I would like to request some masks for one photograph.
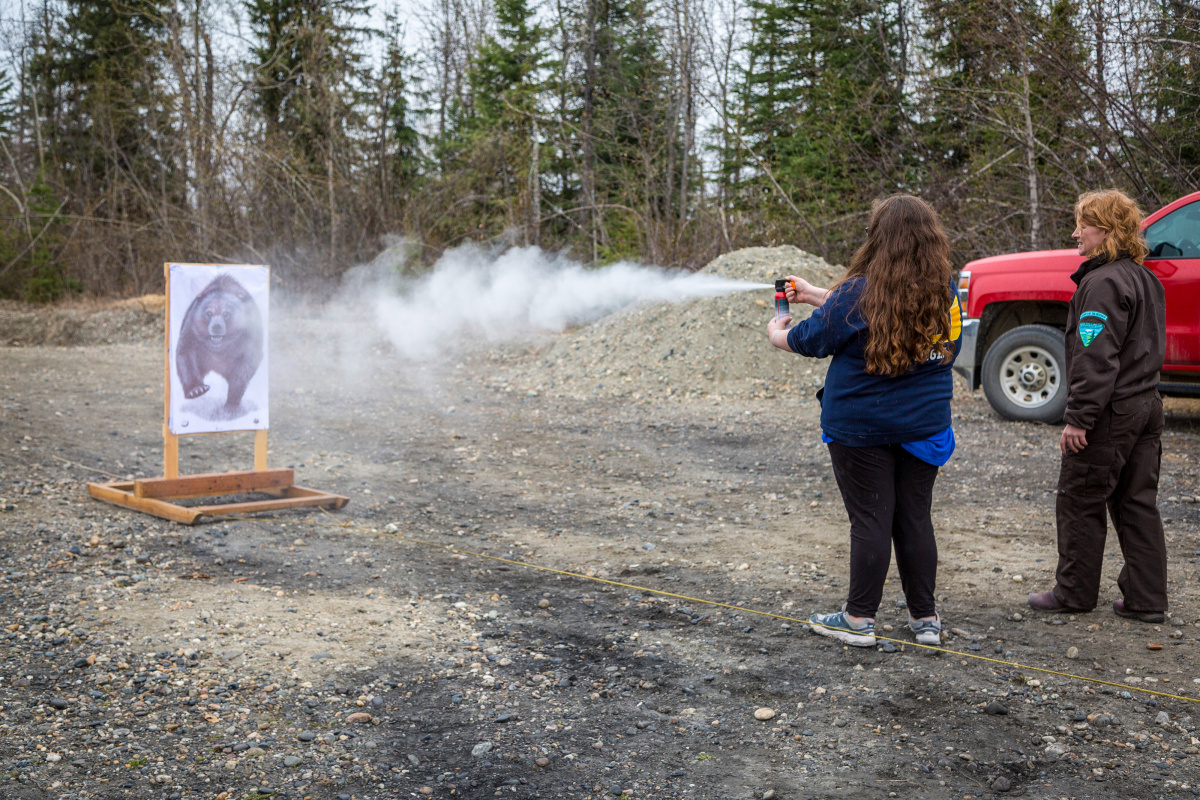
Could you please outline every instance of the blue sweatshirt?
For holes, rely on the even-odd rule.
[[[858,307],[858,301],[866,284],[866,278],[855,278],[842,283],[809,318],[798,323],[788,333],[788,346],[798,354],[818,358],[833,356],[820,397],[822,430],[833,441],[849,446],[872,446],[916,442],[941,434],[951,426],[952,365],[958,351],[961,328],[961,313],[953,285],[947,287],[955,298],[951,311],[955,349],[952,358],[936,356],[896,378],[865,372],[865,347],[867,340],[867,323]]]

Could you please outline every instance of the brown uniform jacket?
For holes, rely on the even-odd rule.
[[[1122,254],[1116,261],[1106,263],[1104,255],[1086,260],[1071,277],[1078,287],[1069,305],[1066,335],[1066,371],[1069,391],[1065,417],[1067,423],[1089,431],[1106,406],[1157,387],[1165,353],[1165,296],[1162,284],[1150,270]]]

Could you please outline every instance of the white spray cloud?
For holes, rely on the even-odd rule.
[[[592,269],[536,247],[513,248],[495,255],[472,244],[446,252],[431,271],[412,281],[399,278],[395,249],[384,254],[365,270],[350,274],[345,293],[370,298],[376,322],[399,352],[411,360],[427,361],[481,339],[492,343],[527,337],[542,332],[557,332],[589,322],[636,303],[672,302],[772,287],[766,284],[731,280],[712,275],[649,268],[625,262]]]

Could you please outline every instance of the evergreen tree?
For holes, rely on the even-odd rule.
[[[360,239],[353,222],[348,226],[342,222],[361,216],[376,216],[378,203],[359,209],[347,207],[346,196],[355,196],[353,169],[366,125],[363,108],[369,77],[361,67],[361,44],[370,33],[354,23],[367,9],[355,0],[245,0],[251,24],[257,38],[252,64],[257,76],[255,101],[267,136],[260,146],[270,153],[270,167],[255,174],[263,200],[250,211],[270,232],[284,271],[297,265],[288,256],[320,248],[320,262],[329,276],[344,266],[340,257],[353,259],[354,241]]]
[[[175,133],[170,116],[170,98],[163,85],[161,73],[164,20],[163,0],[64,0],[62,17],[52,17],[48,8],[31,43],[29,106],[40,109],[41,119],[36,121],[45,155],[29,185],[28,205],[47,221],[21,259],[26,268],[22,295],[47,300],[78,287],[60,260],[51,257],[58,212],[110,219],[93,245],[123,253],[119,267],[106,276],[105,288],[114,292],[137,286],[137,225],[172,216],[162,208],[180,202],[182,191],[173,157]]]
[[[539,241],[540,223],[541,133],[538,125],[539,95],[543,91],[546,31],[535,20],[535,12],[526,0],[497,0],[495,7],[496,30],[484,40],[467,73],[474,100],[471,114],[455,132],[465,157],[482,184],[476,192],[482,201],[484,218],[477,223],[486,229],[505,228],[524,231],[520,238],[527,243]]]
[[[672,170],[666,159],[669,140],[680,132],[671,125],[666,81],[668,70],[662,50],[663,35],[646,0],[612,0],[604,4],[606,14],[599,42],[597,96],[595,111],[597,200],[618,209],[604,228],[607,238],[598,254],[604,260],[635,258],[642,252],[655,263],[661,260],[653,245],[658,229],[665,219],[674,219],[676,209]]]
[[[554,94],[571,100],[558,112],[572,136],[560,144],[564,156],[556,163],[557,171],[571,164],[571,179],[559,178],[561,204],[579,209],[570,216],[573,232],[590,237],[590,257],[599,262],[639,256],[660,263],[663,257],[654,244],[663,232],[657,228],[669,208],[674,209],[667,141],[672,132],[667,67],[663,52],[663,35],[647,0],[586,0],[574,9],[568,22],[577,33],[571,69],[555,70],[561,77]]]
[[[403,32],[399,26],[396,13],[388,13],[383,34],[386,43],[377,82],[377,99],[375,136],[377,157],[374,167],[378,176],[381,198],[388,211],[389,222],[399,217],[421,175],[422,155],[420,148],[420,136],[414,125],[420,112],[412,106],[414,98],[411,75],[414,69],[413,61],[403,48]]]
[[[285,106],[302,84],[304,53],[300,50],[298,30],[303,26],[305,0],[249,0],[246,6],[249,23],[259,42],[251,50],[256,76],[256,102],[269,131],[273,133],[284,127]]]
[[[1082,48],[1078,4],[1072,0],[1054,0],[1047,7],[1030,0],[968,0],[964,2],[925,0],[924,15],[929,22],[928,53],[933,72],[924,106],[930,111],[922,122],[924,165],[920,181],[944,210],[953,214],[966,202],[985,217],[974,229],[984,234],[968,242],[966,255],[1020,247],[1041,248],[1057,237],[1064,224],[1062,209],[1072,207],[1081,176],[1089,175],[1093,147],[1103,132],[1082,128],[1090,107],[1084,88],[1088,83],[1086,54]],[[1020,212],[978,204],[977,198],[998,194],[1019,199]]]
[[[1152,188],[1167,202],[1173,195],[1193,191],[1200,183],[1200,112],[1200,5],[1170,0],[1161,0],[1158,40],[1164,43],[1163,49],[1157,54],[1158,80],[1153,83],[1151,102],[1154,112],[1153,130],[1164,151],[1162,161],[1169,168],[1151,174]]]
[[[994,47],[995,14],[996,4],[991,0],[924,0],[926,54],[934,71],[928,84],[929,96],[924,98],[923,147],[929,157],[925,170],[956,177],[979,155],[986,156],[997,139],[984,126],[976,124],[974,107],[990,105],[995,96],[988,93],[997,80],[990,54]]]
[[[486,38],[472,66],[470,79],[475,95],[475,126],[481,128],[528,129],[530,117],[537,113],[537,101],[542,83],[541,71],[545,57],[545,29],[535,22],[535,13],[526,0],[497,0],[494,9],[497,31]]]
[[[49,79],[43,85],[42,107],[53,114],[50,144],[60,169],[72,174],[77,181],[107,181],[111,170],[142,170],[138,178],[157,185],[160,171],[169,168],[156,151],[157,139],[167,132],[166,97],[160,82],[160,54],[164,30],[162,0],[130,0],[119,5],[108,0],[67,0],[60,38],[37,59],[33,71],[43,70]]]
[[[902,78],[904,59],[898,43],[902,21],[899,6],[865,0],[750,0],[752,36],[745,55],[752,68],[745,73],[740,88],[744,110],[740,124],[748,152],[737,155],[750,176],[742,189],[743,202],[760,207],[778,224],[795,226],[797,211],[806,220],[828,219],[861,209],[870,196],[895,187],[900,171],[898,154],[904,147],[898,136],[906,121]]]
[[[411,186],[419,175],[421,158],[419,133],[413,126],[417,114],[411,105],[409,76],[412,69],[412,61],[401,47],[398,38],[390,37],[385,57],[382,83],[385,88],[383,121],[390,150],[387,160],[387,168],[395,187],[403,188]]]
[[[290,139],[302,159],[315,166],[327,166],[330,147],[354,120],[356,84],[360,78],[361,52],[357,49],[368,32],[354,24],[354,19],[367,9],[355,0],[247,0],[246,6],[251,26],[257,38],[257,44],[252,48],[253,66],[257,75],[256,102],[269,135],[284,134]]]

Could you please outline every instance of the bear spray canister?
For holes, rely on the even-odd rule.
[[[786,294],[786,281],[782,279],[775,280],[775,305],[776,319],[780,319],[784,317],[790,317],[790,308]]]

